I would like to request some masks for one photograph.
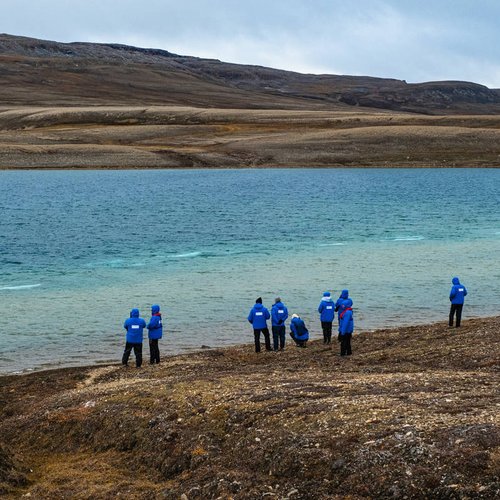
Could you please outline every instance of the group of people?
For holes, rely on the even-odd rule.
[[[160,363],[160,355],[158,341],[162,338],[163,332],[163,323],[159,305],[156,304],[151,306],[151,318],[148,324],[140,316],[139,309],[135,308],[131,310],[129,318],[125,321],[124,326],[126,332],[126,344],[122,359],[122,364],[128,367],[128,361],[132,350],[134,350],[137,368],[142,366],[142,357],[143,335],[144,328],[148,328],[148,335],[150,351],[150,364],[156,364]]]
[[[354,328],[353,302],[349,297],[348,289],[343,289],[336,301],[332,299],[330,291],[324,292],[318,308],[323,335],[323,344],[331,344],[333,324],[336,312],[338,320],[338,340],[340,344],[340,356],[348,356],[352,354],[351,341]],[[257,353],[261,351],[260,335],[263,333],[266,351],[283,351],[285,347],[286,333],[286,321],[289,315],[287,308],[278,296],[271,308],[271,313],[263,304],[260,296],[250,311],[247,319],[252,325],[254,333],[255,349]],[[159,305],[155,304],[151,308],[151,318],[148,324],[141,317],[137,308],[132,309],[129,318],[124,322],[124,327],[127,332],[125,348],[122,359],[122,364],[127,366],[131,352],[134,350],[137,368],[142,365],[143,330],[147,327],[150,350],[150,364],[160,364],[160,355],[158,343],[163,334],[163,323]],[[467,289],[460,282],[458,277],[453,277],[449,298],[451,303],[449,318],[449,327],[453,326],[456,317],[455,327],[460,327],[464,299],[467,294]],[[293,314],[290,323],[290,335],[297,347],[305,348],[309,339],[309,332],[303,319],[297,314]],[[267,322],[271,318],[273,346],[271,348],[271,340]]]
[[[279,297],[276,298],[270,312],[262,303],[262,298],[258,297],[247,318],[252,325],[254,333],[255,352],[261,352],[260,335],[264,336],[265,347],[267,351],[273,351],[283,350],[285,346],[286,330],[286,321],[288,317],[288,310]],[[323,334],[324,344],[331,344],[332,330],[336,311],[338,314],[338,340],[341,344],[341,356],[352,355],[351,342],[354,325],[353,311],[352,307],[353,303],[349,296],[348,290],[342,290],[338,300],[334,302],[329,291],[325,292],[318,307]],[[309,332],[302,318],[297,314],[293,314],[290,323],[290,336],[298,347],[306,347],[309,336]],[[271,324],[273,340],[273,349],[271,346],[270,333],[266,322],[271,318]]]

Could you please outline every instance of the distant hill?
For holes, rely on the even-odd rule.
[[[141,105],[181,105],[207,108],[345,110],[359,107],[430,114],[496,114],[500,112],[500,90],[468,82],[447,81],[409,84],[402,80],[355,76],[321,75],[303,74],[258,66],[234,64],[208,59],[177,55],[164,50],[139,48],[115,44],[75,43],[61,43],[3,34],[0,37],[0,106]]]

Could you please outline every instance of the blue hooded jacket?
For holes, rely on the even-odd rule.
[[[270,318],[270,314],[267,308],[266,308],[260,303],[256,303],[251,310],[249,314],[247,320],[253,325],[253,329],[256,330],[267,328],[267,322],[266,320]]]
[[[295,317],[291,319],[290,327],[291,331],[295,340],[302,341],[307,341],[309,338],[309,333],[307,329],[303,320],[299,317]]]
[[[347,300],[349,297],[349,293],[347,289],[343,289],[341,293],[335,304],[335,311],[337,311],[341,308],[340,307],[344,300]]]
[[[130,318],[127,319],[124,324],[124,327],[127,331],[126,342],[131,343],[143,343],[143,330],[146,326],[146,322],[141,318],[139,316],[139,311],[136,307],[130,311]]]
[[[346,299],[340,307],[339,314],[339,331],[340,335],[351,334],[353,333],[354,327],[353,312],[351,308],[352,306],[352,299]]]
[[[452,280],[453,285],[451,289],[449,298],[452,304],[464,304],[464,298],[467,294],[467,290],[459,281],[459,277],[454,277]]]
[[[152,340],[162,339],[162,326],[163,328],[162,317],[160,311],[160,305],[152,305],[152,316],[147,326],[148,330],[148,338]]]
[[[318,310],[320,314],[320,320],[323,322],[332,322],[334,318],[335,305],[331,297],[329,292],[324,292],[323,297],[319,305]]]
[[[271,310],[272,326],[284,326],[285,322],[288,317],[288,311],[285,305],[280,301],[273,305]]]

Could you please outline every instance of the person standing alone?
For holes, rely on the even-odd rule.
[[[255,352],[257,353],[261,351],[260,342],[260,333],[262,332],[264,336],[266,349],[267,351],[271,351],[270,334],[267,324],[267,320],[270,316],[269,310],[262,305],[262,298],[259,297],[250,312],[247,319],[252,324],[254,332],[255,348]]]
[[[460,327],[462,311],[465,297],[467,295],[467,291],[464,285],[461,284],[458,277],[454,277],[452,280],[452,287],[450,291],[450,297],[451,304],[449,316],[449,326],[453,327],[454,317],[456,314],[456,328]]]

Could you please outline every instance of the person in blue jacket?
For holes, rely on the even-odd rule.
[[[352,354],[351,344],[351,340],[354,328],[354,323],[352,305],[352,299],[347,299],[342,302],[339,311],[339,326],[340,330],[339,335],[339,339],[341,344],[341,348],[340,355],[343,356]]]
[[[163,329],[162,316],[160,310],[160,306],[155,304],[151,307],[152,316],[147,326],[148,332],[149,343],[150,351],[150,364],[160,364],[160,355],[158,343],[158,340],[162,338]]]
[[[303,348],[307,347],[306,345],[309,338],[309,333],[304,322],[297,314],[293,314],[292,319],[290,323],[290,335],[295,342],[297,346]]]
[[[285,345],[286,329],[285,322],[288,317],[288,311],[286,307],[282,302],[280,297],[275,298],[275,304],[273,304],[271,311],[272,327],[273,341],[273,345],[274,351],[278,351],[278,339],[279,341],[279,350],[283,352]]]
[[[347,289],[343,289],[345,290],[342,290],[340,295],[335,304],[335,311],[338,312],[343,301],[348,299],[349,297],[349,293]]]
[[[335,304],[335,312],[338,312],[338,335],[339,333],[338,339],[340,342],[340,324],[339,311],[343,302],[349,298],[349,293],[347,289],[343,289],[345,290],[342,290],[340,295]],[[351,301],[351,306],[352,304],[352,299]]]
[[[139,309],[135,308],[130,311],[130,317],[125,321],[124,326],[127,332],[126,337],[126,344],[122,359],[122,363],[124,366],[128,366],[128,361],[133,348],[136,360],[136,367],[139,368],[142,364],[142,354],[143,330],[146,326],[145,320],[139,317]]]
[[[456,328],[460,327],[462,311],[464,303],[464,299],[467,294],[467,290],[464,285],[461,284],[458,277],[454,277],[452,280],[452,289],[451,287],[449,298],[451,302],[451,306],[449,316],[449,326],[453,327],[454,317],[456,314]]]
[[[247,319],[252,324],[254,332],[255,348],[255,352],[257,353],[261,351],[260,340],[260,333],[262,332],[264,336],[266,349],[267,351],[271,351],[270,334],[267,324],[267,319],[270,319],[270,314],[267,308],[264,307],[262,303],[262,298],[259,297],[250,312]]]
[[[320,314],[320,318],[323,334],[324,344],[331,344],[332,328],[332,324],[334,317],[335,305],[331,297],[330,292],[324,292],[322,299],[318,307],[318,311]]]

